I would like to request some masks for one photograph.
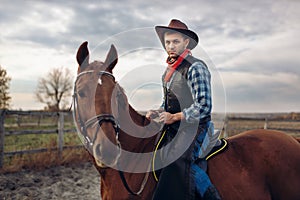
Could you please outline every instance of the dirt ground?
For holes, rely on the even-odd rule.
[[[94,167],[90,162],[78,165],[70,166],[61,166],[38,171],[32,170],[25,170],[14,173],[0,174],[0,200],[66,200],[72,199],[85,200],[100,200],[100,176]]]

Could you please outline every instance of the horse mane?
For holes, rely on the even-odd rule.
[[[137,111],[129,104],[127,96],[124,88],[117,82],[116,81],[116,86],[118,90],[119,95],[120,94],[118,98],[118,104],[120,104],[120,106],[126,109],[128,108],[128,109],[130,116],[134,122],[138,125],[143,127],[144,126],[148,125],[150,122],[146,117]],[[84,69],[87,70],[96,70],[94,71],[106,70],[106,67],[102,61],[95,60],[89,64],[88,68]]]
[[[137,111],[129,104],[127,96],[124,88],[117,82],[116,85],[118,88],[120,96],[119,94],[118,99],[118,104],[122,106],[120,107],[126,108],[124,109],[128,108],[128,109],[130,116],[134,122],[140,126],[144,127],[150,123],[150,120],[149,120],[143,115]]]
[[[117,96],[118,112],[120,122],[124,122],[126,124],[124,128],[121,123],[120,130],[125,134],[121,134],[122,138],[120,136],[120,142],[125,141],[125,143],[122,143],[122,148],[128,151],[135,152],[141,152],[145,151],[148,152],[152,151],[153,145],[157,136],[157,134],[160,130],[158,125],[154,122],[152,122],[148,119],[142,114],[137,111],[129,104],[127,96],[125,91],[123,87],[116,83]],[[131,135],[133,132],[141,137],[136,137]],[[133,126],[130,125],[132,122]]]

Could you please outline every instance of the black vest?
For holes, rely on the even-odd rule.
[[[167,83],[163,80],[166,74],[166,71],[163,75],[162,78],[164,94],[164,110],[172,114],[180,112],[184,109],[190,107],[193,103],[193,99],[191,91],[187,83],[187,75],[188,71],[192,64],[196,62],[200,62],[205,66],[207,67],[205,63],[204,62],[189,55],[186,59],[182,61],[182,62],[174,73],[171,79],[169,87],[167,87]],[[173,129],[178,130],[179,124],[180,126],[180,121],[178,121],[170,125]]]

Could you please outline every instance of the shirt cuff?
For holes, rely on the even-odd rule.
[[[185,120],[185,121],[189,123],[193,123],[192,119],[191,121],[191,116],[188,114],[187,109],[186,107],[185,110],[184,108],[182,112]]]

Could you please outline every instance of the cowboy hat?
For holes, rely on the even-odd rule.
[[[199,41],[199,39],[196,33],[188,29],[188,27],[182,22],[176,19],[172,19],[169,24],[168,26],[155,26],[155,29],[162,44],[165,49],[165,47],[164,34],[169,31],[175,31],[180,32],[180,33],[185,35],[189,39],[190,39],[189,45],[187,47],[188,49],[192,49],[196,47]]]

